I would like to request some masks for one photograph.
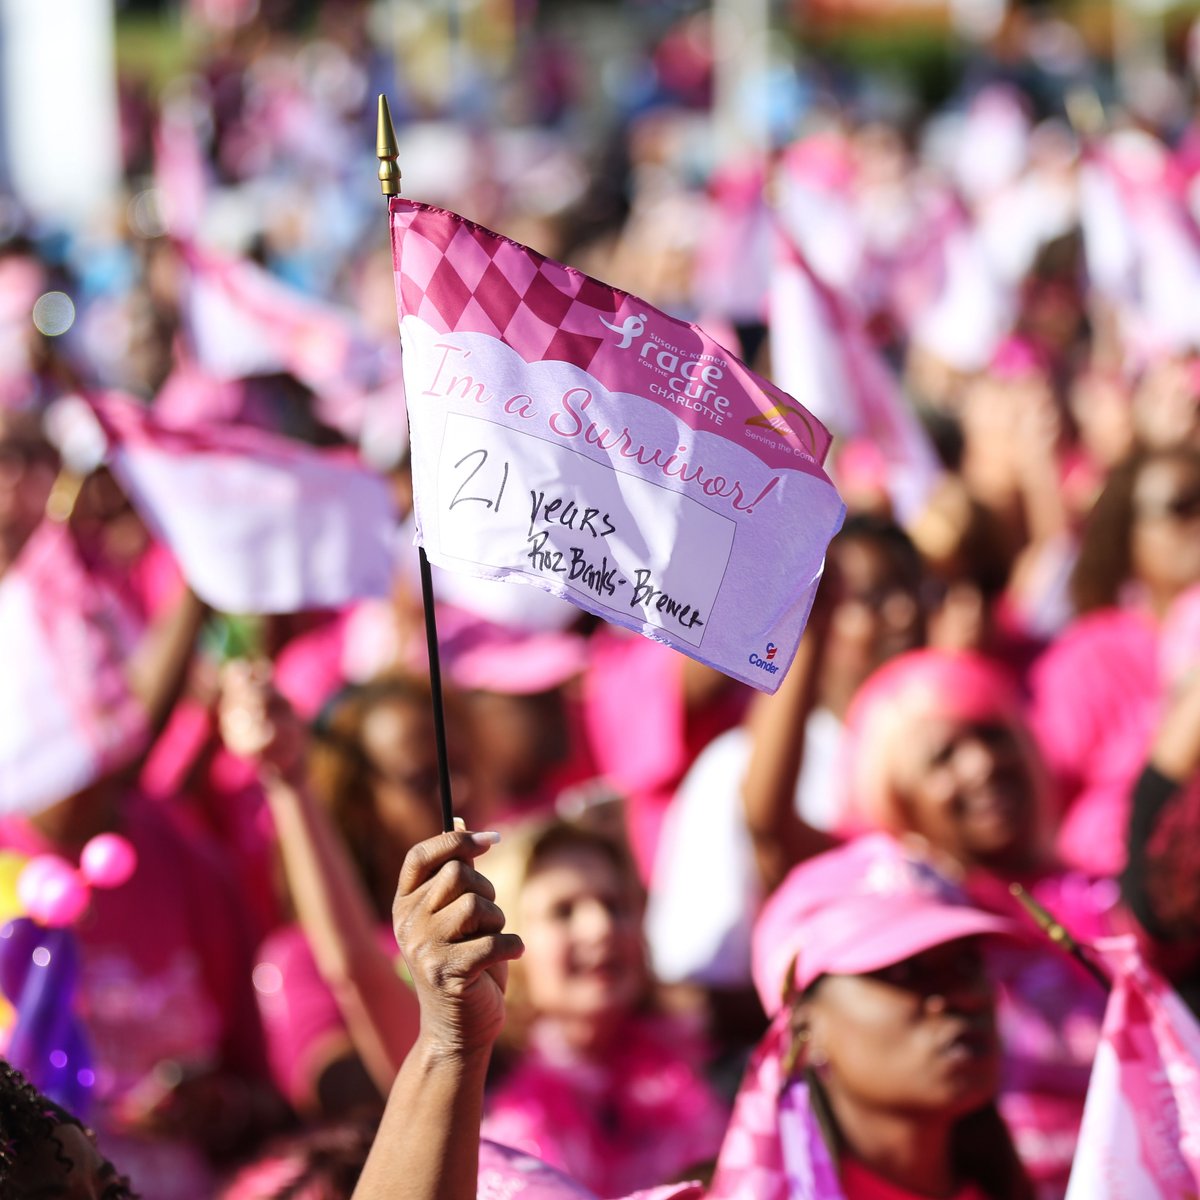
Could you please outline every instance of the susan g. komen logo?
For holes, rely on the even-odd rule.
[[[638,337],[644,332],[648,318],[645,313],[628,315],[620,325],[615,325],[606,320],[602,315],[597,316],[601,323],[613,332],[621,335],[621,340],[616,347],[623,350],[629,348]]]

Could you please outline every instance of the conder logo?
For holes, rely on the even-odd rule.
[[[778,665],[774,662],[778,649],[776,644],[768,642],[761,657],[757,652],[752,652],[748,659],[750,665],[771,674],[777,673],[779,669]]]

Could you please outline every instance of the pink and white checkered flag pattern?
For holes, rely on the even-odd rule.
[[[676,320],[642,301],[443,210],[398,199],[391,201],[393,252],[409,411],[418,537],[434,564],[486,578],[506,578],[538,586],[619,625],[641,632],[764,690],[775,690],[796,649],[821,572],[826,545],[841,523],[845,509],[821,467],[831,440],[825,428],[789,396],[754,373],[694,325]]]
[[[316,450],[249,427],[215,425],[187,430],[163,427],[137,402],[110,395],[91,400],[110,442],[112,468],[140,515],[172,550],[190,587],[213,608],[234,613],[280,613],[339,606],[354,598],[389,594],[397,520],[388,484],[347,453]]]
[[[1066,1200],[1189,1200],[1200,1194],[1200,1026],[1178,996],[1142,960],[1132,935],[1097,943],[1094,947],[1114,980],[1089,1087],[1078,1143]]]
[[[555,359],[571,362],[586,371],[607,340],[596,315],[616,316],[623,294],[450,213],[393,201],[393,231],[403,241],[393,246],[399,309],[403,317],[415,316],[440,333],[463,329],[489,334],[519,348],[528,361]]]
[[[920,513],[939,477],[940,467],[933,446],[900,390],[899,384],[872,344],[849,304],[816,276],[787,234],[779,229],[772,273],[770,314],[772,373],[782,388],[801,398],[809,409],[840,436],[870,441],[880,452],[886,465],[888,489],[899,518],[906,521]]]
[[[142,751],[147,737],[145,714],[126,684],[121,666],[136,645],[143,628],[110,588],[87,571],[67,528],[45,520],[32,536],[13,565],[0,579],[0,745],[0,813],[33,813],[69,796]]]

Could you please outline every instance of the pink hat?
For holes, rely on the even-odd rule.
[[[465,691],[486,691],[511,695],[530,695],[551,691],[583,672],[587,662],[587,642],[581,636],[558,630],[533,632],[523,631],[478,618],[442,623],[443,610],[439,608],[439,622],[453,628],[443,639],[442,653],[448,675],[458,689]]]
[[[823,974],[861,974],[887,967],[941,944],[962,938],[987,934],[1020,937],[1018,929],[1006,920],[952,900],[945,882],[930,869],[905,857],[897,843],[887,835],[870,835],[796,867],[766,903],[754,928],[752,954],[753,979],[766,1012],[773,1016],[784,1004],[785,984],[802,991]]]

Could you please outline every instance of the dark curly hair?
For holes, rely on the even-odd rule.
[[[217,1200],[245,1200],[252,1195],[257,1200],[350,1200],[369,1154],[377,1128],[377,1121],[362,1116],[304,1130],[275,1140],[251,1162],[245,1165],[218,1195]]]
[[[88,1132],[79,1120],[40,1092],[9,1062],[0,1058],[0,1200],[20,1200],[23,1192],[14,1177],[33,1152],[43,1144],[52,1147],[54,1158],[67,1173],[75,1167],[56,1131],[62,1125],[71,1125]],[[138,1200],[127,1180],[114,1174],[103,1194],[103,1200]]]

